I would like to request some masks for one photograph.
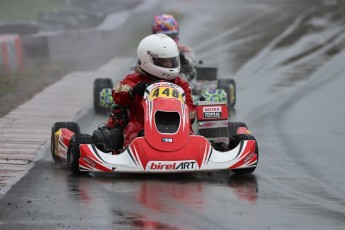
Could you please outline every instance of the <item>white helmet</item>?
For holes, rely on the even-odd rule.
[[[138,63],[138,67],[144,71],[154,76],[162,79],[169,80],[175,79],[178,75],[180,71],[180,64],[179,53],[177,45],[175,41],[167,35],[158,33],[160,34],[153,34],[146,37],[139,43],[137,50]]]

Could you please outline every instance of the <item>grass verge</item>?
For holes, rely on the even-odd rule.
[[[27,21],[36,20],[39,13],[45,11],[61,10],[68,9],[67,5],[64,4],[64,1],[52,0],[0,0],[0,21]]]
[[[41,91],[46,87],[61,79],[63,77],[70,72],[70,68],[62,64],[51,64],[43,67],[28,69],[22,72],[1,74],[0,77],[0,117],[5,115],[20,105],[33,97],[37,93]]]

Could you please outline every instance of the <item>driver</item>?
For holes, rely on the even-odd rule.
[[[173,39],[176,43],[178,47],[178,49],[180,53],[181,71],[180,72],[190,78],[189,80],[195,79],[194,78],[196,74],[195,65],[196,64],[195,57],[193,50],[188,46],[184,44],[179,43],[179,25],[178,23],[172,15],[168,14],[162,14],[154,17],[153,22],[152,29],[152,33],[154,34],[158,33],[162,33],[167,35]]]
[[[191,126],[196,115],[196,110],[191,95],[191,89],[189,83],[178,76],[180,69],[180,62],[179,53],[176,42],[168,36],[163,34],[153,34],[144,38],[139,44],[137,50],[137,56],[138,60],[135,72],[127,75],[125,77],[113,90],[112,94],[115,103],[129,109],[129,121],[124,131],[124,147],[126,147],[137,137],[139,132],[144,129],[144,113],[141,101],[145,90],[148,83],[159,80],[163,80],[168,81],[180,86],[185,92],[186,103],[189,109],[189,117],[191,120]],[[192,134],[192,126],[190,128]]]

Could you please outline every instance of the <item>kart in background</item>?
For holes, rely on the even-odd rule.
[[[77,174],[93,172],[104,172],[115,173],[119,172],[146,173],[168,173],[231,170],[237,174],[246,174],[251,173],[256,169],[259,155],[258,146],[255,138],[250,133],[245,123],[228,121],[228,111],[226,103],[207,101],[198,101],[197,106],[197,130],[195,135],[190,132],[190,122],[187,105],[185,103],[184,92],[182,88],[172,83],[166,82],[156,82],[147,87],[142,102],[144,110],[144,130],[123,150],[123,144],[124,140],[123,131],[128,121],[126,110],[116,105],[111,106],[111,114],[107,124],[96,129],[92,135],[81,133],[78,123],[72,122],[57,122],[52,126],[51,139],[51,151],[53,159],[58,162],[64,161],[70,169],[72,173]]]
[[[93,89],[93,106],[96,113],[106,113],[107,111],[108,106],[112,104],[113,102],[112,94],[112,90],[114,85],[112,79],[108,78],[97,78],[94,80]]]
[[[217,75],[218,67],[215,65],[205,65],[200,62],[196,67],[196,76],[192,79],[188,76],[181,74],[186,80],[188,80],[192,88],[193,100],[195,104],[199,101],[207,101],[222,102],[227,104],[229,111],[235,108],[236,100],[236,84],[234,79],[218,79]],[[94,82],[93,91],[93,95],[94,109],[96,113],[104,113],[107,111],[107,107],[113,103],[111,92],[114,85],[112,79],[108,78],[97,78]]]
[[[236,85],[235,80],[230,78],[228,79],[221,79],[217,77],[218,67],[215,65],[205,65],[200,61],[196,68],[196,79],[190,79],[187,75],[187,79],[188,79],[192,88],[193,98],[195,103],[198,101],[206,101],[223,102],[227,104],[229,111],[235,107],[236,101]]]

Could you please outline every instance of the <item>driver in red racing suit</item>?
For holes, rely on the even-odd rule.
[[[196,110],[191,95],[191,89],[189,83],[178,76],[180,69],[179,51],[174,40],[163,34],[154,34],[146,37],[138,44],[137,53],[138,62],[134,73],[128,74],[113,90],[112,94],[115,103],[129,109],[129,121],[124,131],[124,147],[126,147],[137,137],[139,132],[144,129],[144,112],[141,103],[144,92],[148,83],[159,80],[163,80],[168,81],[180,86],[185,92],[186,103],[188,107],[191,126],[196,115]],[[192,127],[190,127],[192,133]]]

